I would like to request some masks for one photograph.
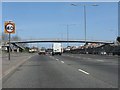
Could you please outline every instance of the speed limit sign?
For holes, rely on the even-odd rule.
[[[4,32],[7,33],[15,33],[15,23],[11,22],[7,21],[9,22],[5,22],[5,28]]]
[[[4,28],[5,28],[4,31],[6,33],[9,35],[9,44],[8,53],[9,51],[8,56],[9,61],[10,60],[10,56],[11,48],[10,49],[11,45],[10,40],[11,36],[10,38],[11,34],[15,33],[15,23],[11,21],[7,21],[6,23],[5,21]]]

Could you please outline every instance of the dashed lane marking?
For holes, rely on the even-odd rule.
[[[78,69],[78,71],[83,72],[85,74],[89,75],[89,73],[81,69]]]
[[[61,63],[64,63],[64,61],[61,61]]]
[[[102,62],[104,62],[104,60],[97,59],[97,61]]]
[[[55,59],[58,61],[60,59]]]

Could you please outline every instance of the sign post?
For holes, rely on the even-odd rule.
[[[10,50],[11,52],[10,46],[10,42],[11,34],[14,34],[15,32],[15,23],[12,22],[12,21],[9,21],[5,22],[5,26],[4,24],[5,28],[4,33],[10,34],[9,35],[9,49],[8,60],[10,60]]]
[[[10,50],[11,52],[10,45],[10,32],[9,34],[9,51],[8,60],[10,60]]]

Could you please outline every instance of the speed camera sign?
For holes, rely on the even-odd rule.
[[[5,33],[15,33],[15,23],[11,22],[5,22]]]

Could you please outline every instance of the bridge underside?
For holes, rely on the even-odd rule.
[[[114,42],[100,41],[92,41],[78,40],[68,40],[70,41],[62,40],[60,41],[56,40],[52,41],[54,40],[43,40],[45,41],[41,40],[32,40],[28,41],[11,41],[11,43],[56,43],[54,42],[59,43],[69,43],[67,42],[72,43],[94,43],[107,44],[114,44]]]

